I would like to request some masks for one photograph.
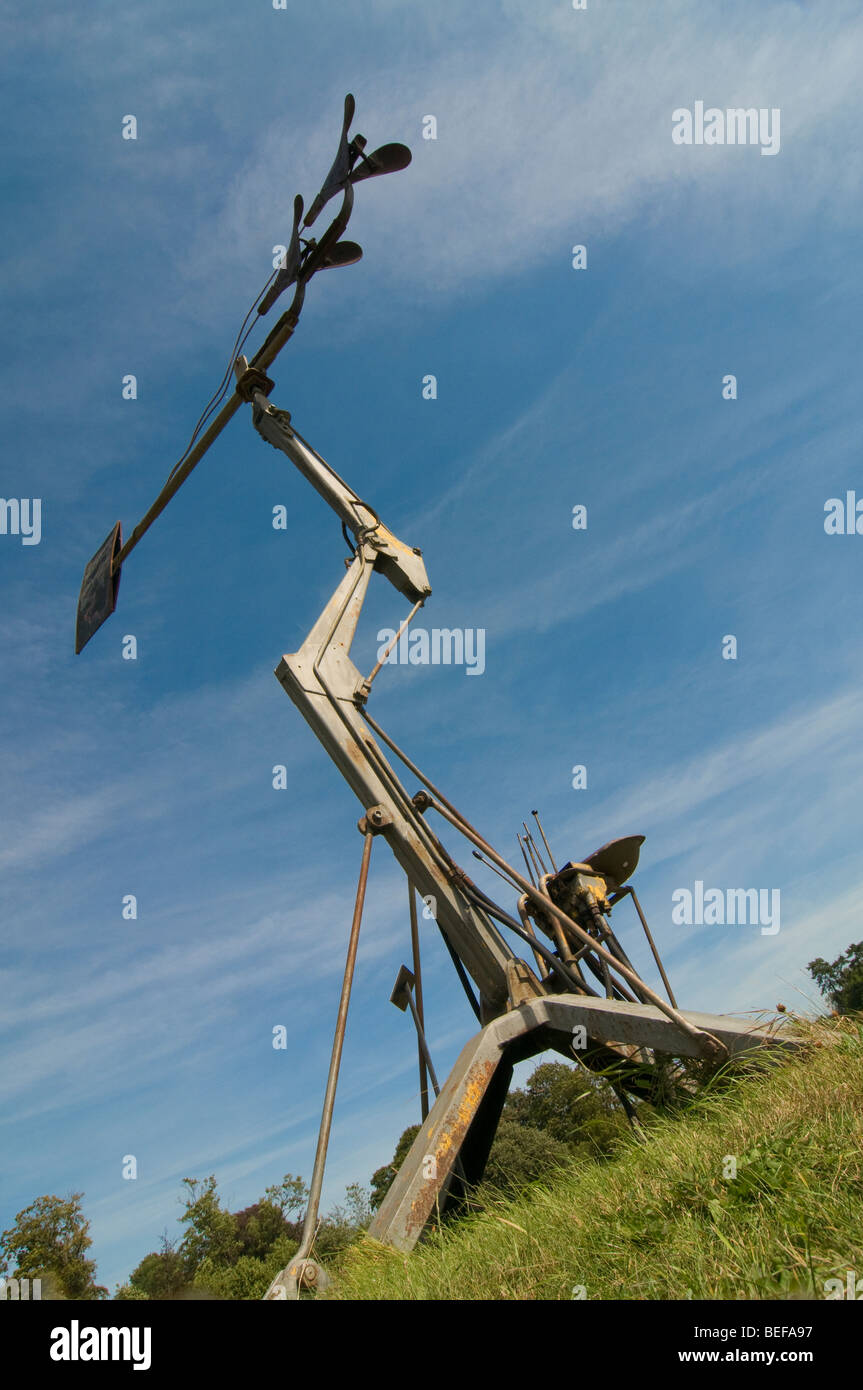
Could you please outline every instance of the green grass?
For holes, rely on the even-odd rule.
[[[658,1119],[645,1140],[627,1140],[612,1161],[571,1165],[508,1202],[500,1201],[428,1238],[407,1257],[368,1239],[346,1253],[330,1296],[358,1300],[571,1299],[578,1285],[586,1298],[650,1300],[825,1297],[824,1281],[853,1269],[863,1276],[863,1019],[858,1017],[809,1022],[794,1020],[807,1039],[806,1050],[791,1057],[762,1052],[731,1078],[708,1089],[682,1117]],[[728,1178],[727,1156],[737,1157],[737,1176]]]

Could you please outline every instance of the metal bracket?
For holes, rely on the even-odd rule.
[[[261,393],[266,398],[275,387],[275,383],[266,373],[256,366],[250,366],[244,356],[240,356],[236,360],[234,369],[236,377],[235,390],[242,400],[248,403],[253,403],[256,393]]]
[[[367,834],[376,835],[381,833],[392,825],[392,817],[385,807],[378,804],[367,809],[366,814],[358,820],[357,827],[361,834]]]
[[[297,1299],[301,1288],[307,1288],[315,1292],[325,1291],[331,1282],[330,1277],[322,1266],[312,1259],[307,1258],[294,1261],[279,1274],[272,1282],[264,1296],[264,1301],[285,1301],[290,1298]]]
[[[545,998],[545,992],[534,974],[526,963],[518,958],[507,962],[506,971],[509,998],[507,1006],[508,1010],[515,1009],[538,998]]]

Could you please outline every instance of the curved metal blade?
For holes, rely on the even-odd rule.
[[[360,161],[350,177],[350,182],[355,183],[370,178],[398,171],[410,164],[412,157],[410,149],[405,145],[395,142],[383,145],[369,155],[361,154]]]
[[[362,248],[356,243],[348,240],[338,242],[325,256],[320,268],[338,267],[358,262],[363,256]]]
[[[305,227],[311,226],[325,205],[348,181],[351,169],[351,153],[348,140],[348,131],[355,112],[355,98],[349,93],[345,99],[343,124],[337,156],[329,172],[319,193],[310,207],[304,222]]]
[[[299,233],[300,221],[303,211],[303,198],[297,194],[294,200],[294,217],[292,234],[283,267],[257,309],[259,315],[265,314],[283,291],[296,280],[299,268],[301,253]]]
[[[599,873],[614,882],[616,886],[622,885],[634,872],[638,863],[641,847],[645,839],[644,835],[632,835],[619,838],[607,843],[581,861],[589,865]]]

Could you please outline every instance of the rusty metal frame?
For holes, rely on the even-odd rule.
[[[455,1159],[460,1156],[469,1182],[479,1180],[516,1063],[552,1048],[571,1060],[575,1029],[584,1029],[589,1042],[587,1055],[604,1065],[610,1051],[624,1064],[644,1047],[674,1056],[700,1058],[699,1035],[713,1035],[729,1055],[772,1044],[791,1048],[796,1043],[749,1022],[728,1016],[686,1012],[677,1020],[655,1006],[571,995],[552,995],[526,1003],[491,1022],[465,1044],[429,1116],[424,1123],[369,1228],[368,1236],[407,1252],[415,1246],[432,1214],[461,1196],[452,1172]]]

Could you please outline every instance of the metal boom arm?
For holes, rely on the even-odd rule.
[[[357,538],[357,548],[345,574],[298,652],[284,656],[276,670],[277,678],[373,820],[377,809],[386,825],[382,833],[402,868],[424,898],[432,900],[435,921],[479,988],[484,1018],[495,1017],[507,1007],[509,963],[519,959],[489,918],[468,900],[455,879],[449,859],[367,727],[360,711],[368,685],[350,657],[350,649],[372,573],[380,570],[401,594],[419,604],[431,593],[421,553],[398,540],[349,486],[291,427],[289,413],[273,408],[259,392],[253,401],[253,422],[263,438],[286,454]]]

